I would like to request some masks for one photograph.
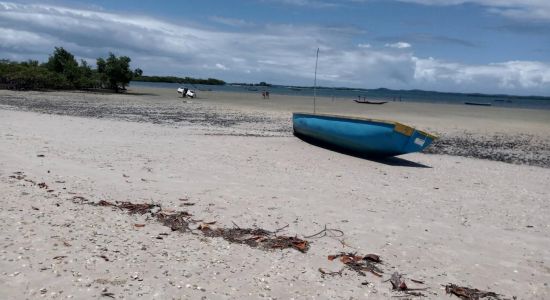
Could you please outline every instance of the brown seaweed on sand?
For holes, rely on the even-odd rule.
[[[190,219],[192,215],[184,210],[179,212],[171,213],[160,212],[156,214],[157,220],[165,226],[169,227],[173,231],[187,232],[193,230],[188,226],[195,221]]]
[[[236,227],[232,228],[211,228],[211,223],[205,223],[200,225],[198,229],[207,237],[220,237],[231,243],[245,244],[251,247],[263,249],[283,249],[292,248],[304,253],[309,249],[309,242],[301,239],[296,236],[290,236],[278,235],[279,232],[287,226],[272,232],[267,230],[257,228],[253,229]],[[170,227],[172,231],[188,232],[192,232],[190,225],[196,223],[196,220],[191,219],[191,214],[185,211],[176,212],[167,210],[163,211],[160,205],[143,203],[139,204],[135,204],[130,202],[111,202],[103,200],[94,205],[101,206],[114,207],[126,211],[131,214],[145,214],[150,213],[159,222],[165,226]]]
[[[375,265],[381,263],[381,260],[379,256],[375,254],[369,254],[365,256],[361,256],[354,253],[348,253],[342,252],[335,255],[329,255],[328,258],[331,261],[340,258],[340,261],[348,268],[356,272],[362,276],[366,276],[365,272],[369,272],[378,277],[382,276],[383,271]]]
[[[412,288],[408,287],[405,281],[404,275],[397,272],[394,272],[390,278],[389,280],[392,285],[392,290],[395,291],[400,292],[404,294],[403,297],[410,296],[420,297],[424,297],[427,296],[418,291],[423,291],[427,289],[428,288]],[[424,282],[417,280],[410,280],[414,282],[422,284]]]
[[[160,205],[156,204],[150,204],[146,203],[136,204],[129,202],[118,202],[114,203],[104,200],[102,200],[97,203],[98,206],[107,206],[116,207],[122,210],[126,210],[128,213],[133,214],[140,214],[153,213],[153,210],[157,208],[159,211],[160,209]]]
[[[506,298],[502,298],[502,296],[493,292],[479,290],[474,288],[463,287],[453,284],[448,284],[444,286],[447,294],[452,294],[462,299],[467,300],[476,300],[484,298],[495,300],[503,300]]]
[[[295,236],[291,236],[277,235],[279,229],[273,232],[258,228],[242,228],[238,227],[230,228],[212,228],[207,225],[201,225],[199,228],[206,237],[220,237],[231,243],[245,244],[251,247],[269,250],[270,249],[283,249],[292,248],[304,253],[308,251],[309,247],[309,242],[301,239]]]

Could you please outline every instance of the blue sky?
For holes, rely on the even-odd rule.
[[[22,1],[0,2],[0,57],[16,60],[37,59],[45,61],[55,46],[63,46],[78,57],[92,62],[111,51],[118,55],[126,55],[132,57],[132,66],[142,68],[145,74],[219,78],[229,82],[254,82],[265,81],[276,84],[311,85],[317,47],[321,48],[318,77],[321,85],[369,88],[424,89],[444,91],[502,93],[529,95],[550,95],[550,0],[343,0],[339,1],[329,0],[157,1],[66,1]]]

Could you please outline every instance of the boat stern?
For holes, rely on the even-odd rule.
[[[409,137],[403,148],[403,153],[418,152],[422,151],[430,145],[437,137],[428,133],[400,123],[395,123],[394,131],[398,132],[404,135]]]

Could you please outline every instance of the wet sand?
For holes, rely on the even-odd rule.
[[[269,101],[247,94],[199,93],[200,99],[183,102],[168,90],[133,90],[141,95],[108,95],[62,92],[49,93],[0,91],[0,229],[0,289],[5,298],[105,298],[112,294],[115,298],[175,299],[258,299],[364,298],[385,299],[402,293],[393,292],[387,280],[393,272],[407,273],[406,277],[425,281],[425,285],[407,282],[410,287],[425,287],[428,300],[446,297],[441,285],[451,283],[488,290],[519,299],[546,299],[550,294],[549,190],[550,168],[441,154],[408,154],[397,160],[372,161],[317,148],[292,136],[289,111],[308,109],[310,99],[290,99],[272,95]],[[399,103],[373,107],[332,103],[331,99],[319,99],[319,110],[391,119],[401,121],[444,136],[458,136],[469,142],[468,134],[485,140],[504,133],[506,138],[532,136],[533,153],[547,150],[549,116],[539,111]],[[311,248],[306,254],[291,249],[266,251],[199,234],[174,232],[146,215],[131,215],[114,208],[82,205],[74,201],[75,195],[96,202],[102,200],[160,204],[165,210],[186,210],[205,222],[216,221],[216,226],[258,227],[273,230],[289,225],[281,234],[304,237],[327,227],[344,231],[344,238],[311,238]],[[347,270],[340,276],[322,278],[318,268],[338,272],[343,264],[327,260],[327,256],[341,252],[376,253],[382,258],[383,278]],[[528,155],[512,146],[524,160]]]

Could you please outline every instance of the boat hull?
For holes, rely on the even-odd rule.
[[[379,105],[387,103],[387,101],[369,101],[367,100],[363,101],[357,100],[353,100],[357,103],[362,104],[368,104]]]
[[[479,102],[464,102],[465,105],[483,106],[492,106],[492,104],[491,103]]]
[[[307,138],[345,150],[364,155],[371,156],[379,156],[386,157],[421,151],[430,145],[436,137],[427,133],[402,124],[395,122],[321,114],[293,113],[293,124],[294,134],[298,136]]]

